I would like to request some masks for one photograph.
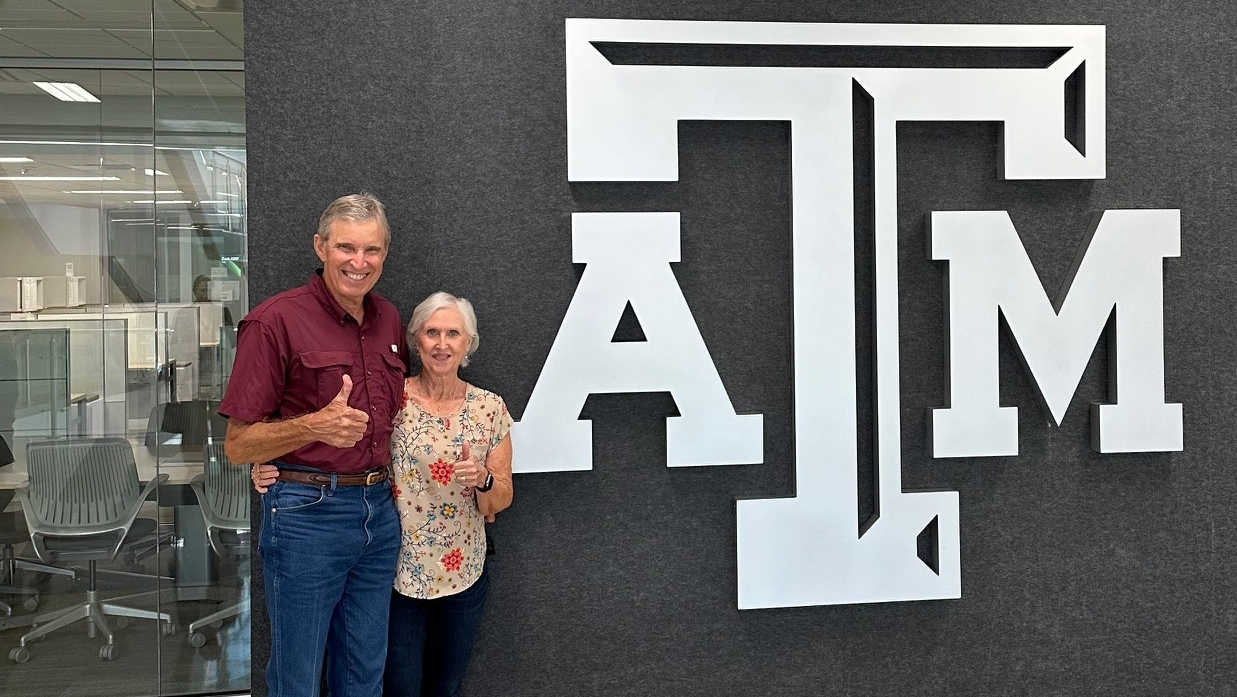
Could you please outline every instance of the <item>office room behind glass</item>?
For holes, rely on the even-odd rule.
[[[213,409],[229,378],[236,322],[247,310],[242,4],[239,0],[21,0],[0,3],[0,390],[0,693],[14,697],[51,694],[164,695],[249,692],[248,495],[214,441],[225,434]],[[68,540],[92,522],[111,531]],[[97,498],[108,505],[81,506]]]

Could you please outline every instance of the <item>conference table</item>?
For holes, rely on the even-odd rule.
[[[167,485],[185,485],[203,471],[202,451],[200,447],[173,445],[161,445],[155,450],[145,447],[142,437],[130,438],[139,479],[144,483],[161,474],[169,475]],[[25,460],[25,440],[18,438],[12,448],[15,462],[10,465],[0,467],[0,488],[12,489],[26,482],[28,478]]]

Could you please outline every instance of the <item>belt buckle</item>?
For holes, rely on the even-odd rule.
[[[384,474],[385,470],[378,469],[367,473],[365,479],[365,485],[370,486],[381,481],[381,476]]]

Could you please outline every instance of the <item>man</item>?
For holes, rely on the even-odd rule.
[[[263,516],[259,541],[271,630],[271,654],[266,676],[271,697],[317,694],[324,647],[328,656],[328,683],[332,697],[379,697],[384,669],[388,611],[401,530],[387,480],[392,419],[400,407],[408,348],[396,307],[371,290],[379,278],[391,239],[383,205],[373,196],[361,194],[337,198],[322,214],[313,246],[324,267],[304,285],[265,300],[240,322],[234,370],[219,412],[230,419],[225,448],[233,463],[274,462],[279,468],[279,478],[262,497]]]

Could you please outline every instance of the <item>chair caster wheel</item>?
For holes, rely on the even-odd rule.
[[[107,661],[113,661],[119,654],[118,646],[115,644],[105,644],[100,647],[99,654],[100,660]]]
[[[163,636],[170,636],[176,633],[178,628],[175,623],[161,623],[161,632]]]
[[[204,646],[206,642],[206,638],[204,634],[200,632],[195,632],[189,635],[189,644],[196,648],[200,648]]]
[[[27,612],[34,612],[39,606],[38,596],[30,596],[22,601],[21,606],[22,609]]]
[[[9,653],[9,659],[15,663],[22,664],[27,663],[30,658],[30,653],[29,649],[23,646],[13,648]]]
[[[131,624],[130,618],[123,616],[115,617],[115,621],[117,628],[122,629],[127,629]]]

